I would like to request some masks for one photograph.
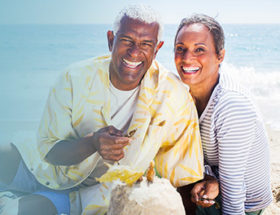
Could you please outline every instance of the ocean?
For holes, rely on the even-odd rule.
[[[17,132],[36,132],[48,94],[49,89],[56,79],[59,73],[70,64],[84,59],[109,53],[107,43],[106,34],[107,30],[112,29],[110,25],[0,25],[0,131],[0,144],[10,141]],[[244,25],[224,24],[226,56],[223,65],[236,77],[250,88],[263,115],[267,125],[274,129],[280,129],[280,25]],[[176,73],[173,57],[173,45],[177,25],[165,25],[163,40],[166,42],[158,54],[157,59],[171,71]]]

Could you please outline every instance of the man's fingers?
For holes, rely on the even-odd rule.
[[[127,143],[117,143],[113,144],[111,143],[107,144],[109,143],[103,143],[105,144],[101,144],[100,148],[100,152],[102,150],[110,151],[114,150],[125,149],[123,148],[129,144]]]
[[[123,149],[112,149],[111,152],[111,154],[115,156],[116,154],[116,156],[122,154],[123,153]]]
[[[122,153],[118,155],[114,155],[112,156],[112,160],[117,161],[121,160],[124,156],[124,155],[123,151]]]
[[[102,157],[104,159],[108,160],[117,161],[123,158],[124,156],[124,147],[126,146],[130,143],[131,139],[131,138],[126,137],[122,136],[122,132],[113,127],[114,126],[108,126],[110,127],[106,127],[106,131],[103,131],[98,137],[99,146],[98,148],[98,152]]]
[[[131,142],[131,138],[125,137],[116,137],[115,142],[117,144],[129,144]]]
[[[122,134],[122,131],[121,131],[117,129],[113,126],[109,126],[108,129],[108,133],[111,135],[116,136],[120,136],[121,138]]]
[[[124,149],[126,145],[127,147],[128,144],[127,143],[121,144],[123,143],[119,144],[113,144],[107,145],[107,149],[112,150]]]
[[[102,159],[114,161],[118,161],[124,157],[124,153],[122,150],[121,153],[117,154],[105,153],[102,157],[104,158]]]
[[[99,141],[102,145],[102,143],[109,144],[128,144],[131,140],[130,138],[126,137],[120,137],[112,136],[108,134],[103,134],[105,135],[101,135],[99,138]]]
[[[118,155],[124,152],[123,148],[112,149],[106,148],[107,149],[103,148],[100,150],[101,155],[102,154],[114,155]]]
[[[123,158],[124,156],[124,146],[128,145],[126,144],[104,144],[100,149],[99,153],[103,158],[104,159],[108,160],[117,161]]]

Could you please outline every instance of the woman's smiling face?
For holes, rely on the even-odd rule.
[[[222,50],[220,56],[218,56],[215,49],[215,45],[213,37],[210,31],[207,27],[202,24],[198,23],[188,25],[184,26],[178,33],[175,42],[175,62],[178,74],[180,75],[182,81],[190,86],[201,86],[205,84],[211,83],[218,78],[218,71],[220,63],[223,61],[224,54],[224,50]]]

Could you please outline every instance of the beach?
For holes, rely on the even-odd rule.
[[[72,63],[97,56],[108,54],[106,35],[107,30],[111,29],[111,25],[0,25],[0,40],[3,41],[0,46],[0,62],[1,66],[0,75],[0,144],[11,142],[18,133],[36,133],[47,98],[49,89],[63,70]],[[223,66],[251,90],[254,98],[262,114],[268,133],[271,158],[271,184],[274,197],[274,201],[264,213],[266,215],[280,215],[280,69],[279,65],[280,59],[280,25],[224,25],[226,41],[226,56]],[[159,52],[157,58],[160,63],[176,74],[173,57],[173,43],[177,25],[166,25],[164,36],[165,44]]]
[[[271,166],[271,184],[273,195],[274,196],[273,201],[269,207],[265,210],[264,215],[279,215],[280,213],[280,162],[280,155],[279,157],[280,150],[280,130],[274,130],[267,126],[267,129],[270,142]]]

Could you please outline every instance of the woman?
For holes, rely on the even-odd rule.
[[[268,142],[263,123],[260,116],[248,94],[238,83],[234,82],[226,72],[221,70],[220,66],[224,58],[225,53],[224,46],[224,35],[223,30],[219,23],[209,16],[203,15],[195,15],[191,17],[183,19],[180,24],[175,38],[175,61],[176,67],[182,81],[190,87],[190,91],[196,104],[197,109],[200,120],[200,128],[205,159],[205,163],[210,165],[219,182],[221,196],[215,200],[222,198],[221,207],[212,207],[205,209],[198,207],[197,214],[261,214],[264,208],[266,208],[272,200],[272,195],[270,187],[269,164],[269,153]],[[208,206],[212,205],[215,201],[209,201],[219,193],[216,191],[211,191],[215,185],[205,177],[203,181],[195,185],[192,191],[192,199],[197,205]]]

